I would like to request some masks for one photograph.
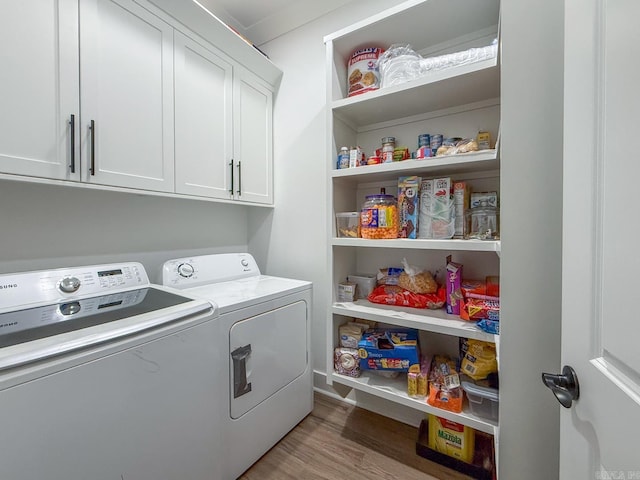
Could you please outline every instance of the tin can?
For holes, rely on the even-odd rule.
[[[432,134],[430,140],[430,147],[432,151],[432,156],[435,156],[436,154],[437,149],[442,146],[443,142],[443,135],[441,134]]]
[[[383,163],[388,163],[393,162],[393,158],[395,147],[395,137],[382,137],[382,157],[381,159]]]
[[[431,138],[430,134],[422,134],[418,136],[418,148],[426,146],[430,146]]]

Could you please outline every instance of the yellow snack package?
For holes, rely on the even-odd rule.
[[[498,371],[495,343],[471,339],[466,339],[466,349],[461,364],[461,373],[465,374],[475,380],[481,380],[486,378],[490,374]]]

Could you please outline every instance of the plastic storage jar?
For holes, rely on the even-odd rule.
[[[360,213],[360,229],[361,237],[367,239],[394,239],[398,237],[398,212],[396,199],[391,195],[378,194],[367,196]]]

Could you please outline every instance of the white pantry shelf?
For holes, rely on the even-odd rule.
[[[354,302],[337,302],[332,305],[332,313],[345,316],[359,318],[404,327],[485,341],[495,343],[496,336],[480,330],[473,321],[469,322],[462,320],[457,316],[448,314],[444,309],[432,310],[377,304],[372,303],[366,300],[358,300]]]
[[[493,241],[454,239],[380,239],[346,238],[340,238],[334,237],[331,241],[332,246],[347,247],[391,248],[408,249],[458,251],[491,252],[500,252],[500,241]]]
[[[382,398],[428,413],[459,423],[466,425],[480,431],[494,435],[497,429],[497,423],[474,415],[465,411],[457,413],[431,406],[423,399],[415,399],[408,396],[406,375],[401,375],[394,379],[378,376],[374,373],[363,372],[360,377],[351,377],[335,373],[330,374],[333,381]]]

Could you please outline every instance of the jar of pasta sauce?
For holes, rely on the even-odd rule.
[[[396,199],[391,195],[378,194],[367,196],[360,213],[360,219],[361,237],[367,239],[394,239],[398,237],[398,212]]]

